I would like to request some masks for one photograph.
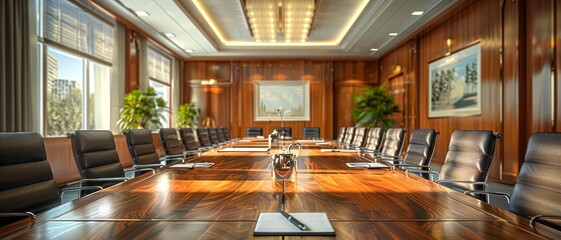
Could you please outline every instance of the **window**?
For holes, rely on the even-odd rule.
[[[47,136],[58,136],[65,135],[69,132],[79,129],[110,129],[110,119],[107,113],[110,100],[111,68],[107,66],[92,61],[57,49],[49,46],[47,52],[46,75],[46,94],[47,102],[46,106],[47,118]]]
[[[171,105],[170,91],[171,79],[171,60],[167,57],[152,49],[153,48],[148,48],[148,64],[149,86],[154,88],[159,97],[161,97],[166,101],[166,105],[169,110]],[[164,111],[164,116],[167,121],[161,123],[163,127],[169,127],[170,114],[167,110],[165,113]]]
[[[41,54],[45,56],[41,65],[44,70],[44,111],[45,117],[43,129],[46,136],[63,136],[72,131],[79,129],[111,129],[110,114],[111,94],[111,86],[113,46],[113,26],[102,20],[66,0],[47,0],[38,8],[39,20],[39,26],[43,26],[42,31],[38,31],[40,44],[44,45]]]

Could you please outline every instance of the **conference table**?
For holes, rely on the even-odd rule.
[[[325,212],[335,231],[336,236],[254,236],[253,232],[260,213],[277,212],[281,206],[281,181],[272,179],[270,152],[220,152],[218,148],[187,159],[187,162],[209,162],[215,164],[208,168],[177,168],[165,167],[157,170],[154,175],[146,174],[73,201],[39,214],[36,221],[23,220],[0,229],[0,238],[33,239],[268,239],[316,238],[337,239],[537,239],[545,238],[527,225],[529,220],[414,175],[407,176],[403,171],[389,168],[374,169],[362,168],[349,168],[345,163],[354,162],[376,161],[370,155],[351,152],[322,152],[321,148],[332,149],[334,144],[319,146],[311,142],[302,142],[303,149],[297,163],[297,170],[292,179],[287,181],[284,208],[288,213],[309,212]],[[267,143],[238,142],[222,147],[265,147]],[[541,227],[540,231],[559,238],[559,233],[546,227]]]

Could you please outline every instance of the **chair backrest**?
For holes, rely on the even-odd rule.
[[[303,138],[315,138],[319,139],[320,137],[320,128],[318,127],[304,127],[303,130]]]
[[[353,141],[354,137],[355,131],[356,128],[352,127],[347,127],[345,134],[345,136],[343,140],[343,144],[347,145],[351,145]]]
[[[263,136],[263,129],[259,127],[248,127],[246,130],[246,136],[248,137],[252,137]]]
[[[57,186],[53,178],[51,168],[47,159],[45,148],[42,137],[38,133],[32,132],[0,132],[0,212],[6,213],[11,212],[28,212],[38,213],[59,205],[60,205],[60,197]],[[9,218],[8,222],[17,220]]]
[[[216,128],[212,127],[208,128],[207,127],[208,134],[209,132],[209,137],[212,144],[219,144],[220,142]]]
[[[345,127],[341,127],[339,130],[338,136],[337,138],[337,142],[339,143],[343,143],[345,136],[347,128]]]
[[[457,130],[452,133],[448,150],[444,162],[440,171],[440,180],[447,180],[472,181],[485,182],[487,179],[488,173],[491,165],[495,150],[495,144],[497,138],[493,132],[488,130]],[[461,191],[470,190],[484,190],[483,186],[458,183],[442,183],[442,185]],[[486,200],[486,195],[476,196],[482,200]]]
[[[113,134],[107,130],[78,130],[69,134],[73,151],[73,155],[81,177],[85,179],[124,177],[124,171],[119,159],[116,149]]]
[[[384,143],[381,151],[381,155],[386,156],[392,157],[396,157],[400,155],[403,144],[405,132],[405,129],[399,128],[389,128],[386,133]]]
[[[278,132],[279,136],[285,136],[283,137],[288,138],[292,137],[292,131],[291,127],[278,127],[274,129]]]
[[[223,128],[223,130],[224,136],[227,141],[231,140],[230,132],[228,128]]]
[[[220,142],[225,142],[229,140],[230,139],[226,139],[224,132],[224,128],[222,127],[220,127],[216,129],[217,131],[218,138]]]
[[[195,135],[192,128],[180,128],[179,131],[181,136],[181,140],[185,149],[189,151],[196,150],[198,150],[199,146],[196,141],[195,139]]]
[[[160,128],[159,131],[160,138],[165,151],[166,155],[179,155],[183,154],[184,150],[183,144],[180,141],[177,132],[178,131],[174,128]]]
[[[518,180],[514,187],[510,201],[509,210],[520,215],[531,217],[538,215],[554,215],[561,216],[561,208],[559,204],[559,199],[561,199],[561,133],[550,133],[535,133],[530,136],[528,143],[524,160],[518,176]],[[559,225],[551,226],[560,230]]]
[[[124,132],[126,139],[127,145],[132,159],[133,165],[161,164],[160,163],[159,157],[154,146],[151,131],[147,129],[129,129]]]
[[[203,147],[209,147],[213,145],[210,138],[207,128],[202,128],[198,127],[200,128],[196,128],[196,131],[199,142]]]
[[[352,146],[361,147],[363,146],[366,135],[368,129],[365,127],[358,127],[360,128],[355,128],[355,132],[352,144],[351,144]]]
[[[376,128],[372,128],[369,130],[365,140],[364,147],[365,149],[379,151],[382,145],[382,142],[384,133],[382,129],[377,127]]]
[[[411,134],[406,152],[402,162],[414,165],[429,165],[433,155],[436,144],[438,133],[435,129],[415,129]]]

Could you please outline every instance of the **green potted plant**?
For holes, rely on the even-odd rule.
[[[124,96],[124,101],[120,111],[120,118],[117,124],[120,130],[144,128],[149,129],[156,129],[162,127],[161,120],[166,120],[163,113],[169,109],[166,106],[166,101],[162,98],[158,96],[154,88],[149,87],[145,93],[140,90],[135,90]]]
[[[389,94],[387,85],[381,85],[376,87],[367,87],[359,94],[353,93],[353,107],[351,110],[351,116],[357,125],[367,127],[373,127],[380,126],[385,130],[392,126],[391,114],[399,112],[399,107],[395,104],[395,100],[393,96]]]
[[[177,121],[177,127],[182,128],[188,127],[193,128],[198,126],[198,119],[200,112],[199,108],[194,104],[196,103],[186,103],[181,105],[180,105],[178,109],[176,121]]]

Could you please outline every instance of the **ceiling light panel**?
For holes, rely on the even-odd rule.
[[[151,15],[147,12],[145,11],[134,11],[137,16],[142,17],[146,17]]]
[[[249,25],[256,42],[305,42],[308,38],[313,21],[316,3],[315,0],[246,0],[245,4],[247,16],[249,20]]]

